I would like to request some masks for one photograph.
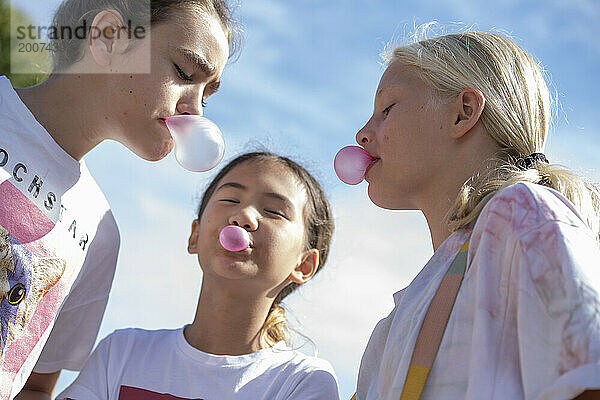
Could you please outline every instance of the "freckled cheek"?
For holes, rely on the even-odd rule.
[[[387,153],[393,153],[398,150],[395,148],[398,146],[397,141],[397,132],[389,128],[386,128],[381,131],[378,139],[380,143],[379,150],[379,154],[383,156]]]
[[[398,124],[397,120],[394,116],[390,115],[387,120],[383,121],[378,134],[379,139],[382,143],[391,144],[395,141],[402,127]]]
[[[146,78],[136,80],[134,75],[134,79],[124,88],[125,95],[130,101],[134,101],[137,107],[143,106],[146,108],[156,108],[156,106],[163,108],[165,107],[166,99],[174,97],[174,90],[164,82],[160,82],[159,80],[153,80]]]

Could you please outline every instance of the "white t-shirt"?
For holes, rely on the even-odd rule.
[[[47,373],[63,369],[80,369],[92,349],[106,305],[114,274],[119,244],[118,228],[105,198],[83,162],[78,162],[67,154],[53,139],[22,102],[6,77],[0,77],[0,313],[2,354],[0,360],[0,400],[12,399],[21,389],[32,371]]]
[[[183,328],[172,330],[158,330],[126,329],[116,331],[101,341],[74,383],[59,395],[56,399],[95,400],[156,400],[179,399],[212,400],[338,400],[337,380],[330,364],[322,359],[307,356],[295,350],[291,350],[282,341],[273,347],[242,356],[216,355],[205,353],[191,346],[183,336]]]
[[[421,399],[468,400],[561,400],[572,399],[585,389],[600,389],[600,252],[594,237],[570,202],[557,192],[542,186],[528,183],[518,183],[503,190],[489,201],[475,224],[468,252],[469,265]],[[389,316],[378,323],[373,332],[362,359],[358,379],[358,400],[397,400],[400,396],[420,326],[430,302],[449,265],[468,236],[470,228],[464,228],[454,233],[444,242],[410,285],[394,295],[395,307]]]

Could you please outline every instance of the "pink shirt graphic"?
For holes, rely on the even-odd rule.
[[[203,400],[205,399],[195,398],[193,399],[189,398],[179,397],[168,394],[154,392],[146,389],[139,388],[127,386],[121,386],[119,393],[119,400]]]
[[[65,261],[54,256],[52,246],[47,246],[41,238],[53,229],[55,224],[51,221],[17,189],[8,180],[0,183],[0,197],[3,201],[0,206],[0,250],[2,266],[0,272],[0,294],[1,348],[2,354],[0,360],[4,382],[6,376],[15,376],[53,319],[43,317],[56,314],[69,288],[60,280],[65,270]],[[14,218],[13,210],[24,210],[25,218]],[[3,393],[4,399],[9,393]]]
[[[83,161],[79,162],[68,155],[53,139],[22,102],[6,78],[0,76],[0,373],[0,400],[11,400],[18,394],[32,371],[48,374],[65,368],[79,370],[92,349],[105,308],[114,274],[119,244],[118,230],[107,202]]]

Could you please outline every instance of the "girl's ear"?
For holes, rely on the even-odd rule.
[[[190,236],[188,242],[188,249],[187,249],[189,254],[197,254],[198,249],[197,248],[197,244],[199,232],[199,221],[200,220],[196,219],[192,222],[192,228]]]
[[[89,48],[92,55],[97,64],[105,68],[110,65],[113,57],[117,51],[117,42],[121,39],[127,39],[127,34],[122,31],[124,23],[119,13],[115,11],[104,10],[97,14],[92,23],[89,34]]]
[[[485,103],[485,98],[479,89],[467,88],[462,91],[457,97],[454,104],[455,108],[454,118],[455,118],[454,126],[452,128],[452,138],[457,139],[462,137],[472,129],[479,120],[484,109]]]
[[[289,277],[290,280],[298,284],[303,284],[310,280],[314,275],[317,271],[319,263],[319,251],[316,249],[311,249],[303,253],[304,254],[296,267],[292,272]]]

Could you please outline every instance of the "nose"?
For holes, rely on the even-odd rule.
[[[356,137],[356,141],[359,145],[364,147],[366,145],[374,141],[374,133],[372,128],[371,127],[371,119],[357,132]]]
[[[198,115],[203,116],[203,111],[202,104],[204,89],[204,85],[196,85],[192,86],[190,85],[181,96],[178,102],[176,110],[178,114],[189,115]]]
[[[228,223],[231,225],[239,226],[243,228],[248,231],[256,231],[258,228],[258,220],[257,213],[253,212],[248,207],[237,212],[229,218]]]

